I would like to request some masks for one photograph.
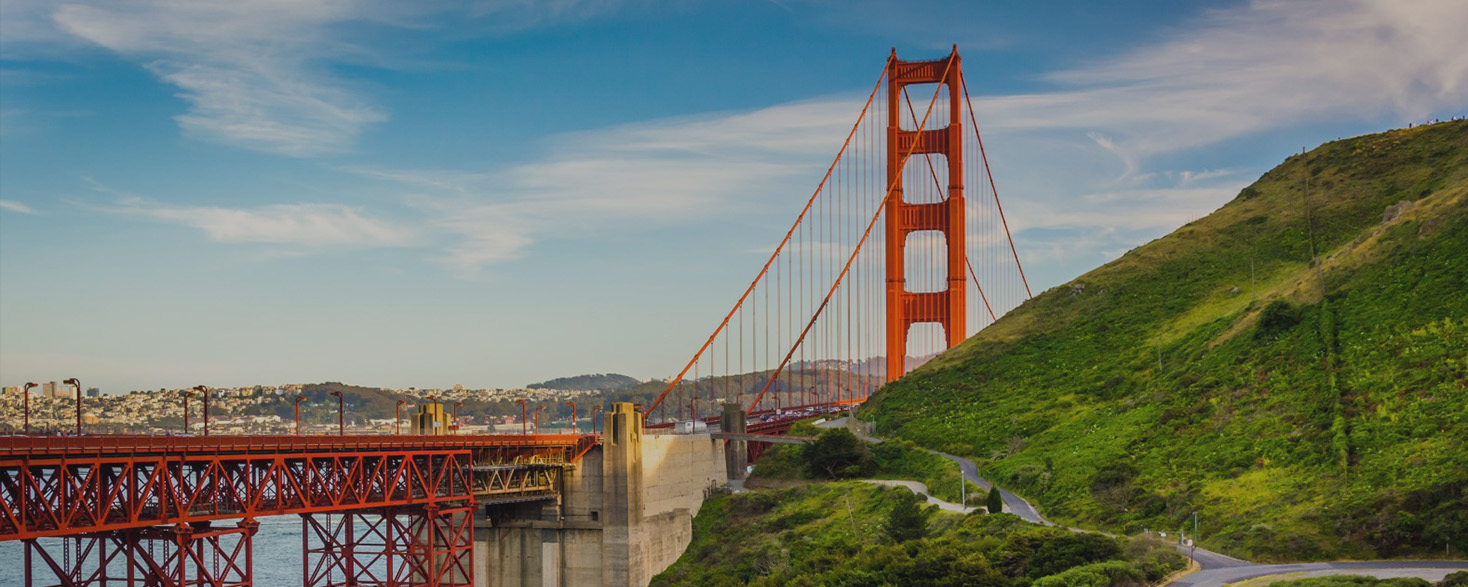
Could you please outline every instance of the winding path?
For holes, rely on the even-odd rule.
[[[1253,578],[1286,573],[1308,573],[1312,575],[1351,574],[1363,574],[1376,576],[1417,577],[1439,580],[1443,575],[1460,570],[1468,570],[1468,561],[1383,561],[1280,564],[1259,564],[1196,547],[1194,557],[1201,570],[1174,580],[1166,587],[1218,587]],[[1075,532],[1091,532],[1088,530],[1061,526],[1044,518],[1033,505],[1016,494],[999,488],[1006,510],[1029,522],[1048,526],[1065,528]],[[994,484],[978,476],[976,463],[968,459],[936,451],[931,451],[956,463],[965,479],[988,491]],[[927,495],[925,484],[909,481],[874,481],[869,482],[892,486],[905,486],[920,494]],[[823,428],[848,427],[847,417],[817,424]],[[929,503],[948,504],[950,511],[963,511],[956,505],[928,496]],[[882,439],[868,436],[858,431],[852,431],[868,442],[880,443]]]

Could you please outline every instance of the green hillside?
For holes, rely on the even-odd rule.
[[[1154,539],[1126,540],[1029,524],[1010,514],[987,515],[940,512],[925,506],[909,491],[854,482],[804,484],[792,488],[710,496],[694,520],[693,541],[677,562],[650,581],[652,586],[720,587],[725,586],[911,586],[1063,587],[1081,585],[1145,587],[1184,567],[1187,561],[1167,542]]]
[[[977,459],[987,476],[1035,501],[1046,514],[1059,521],[1113,530],[1179,528],[1197,511],[1205,547],[1264,560],[1444,555],[1468,552],[1468,122],[1457,121],[1336,141],[1285,161],[1214,213],[1028,302],[957,348],[880,391],[861,412],[883,433]]]

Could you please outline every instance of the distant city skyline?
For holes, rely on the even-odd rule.
[[[507,388],[582,373],[622,373],[644,380],[676,374],[754,274],[830,161],[892,46],[905,59],[939,58],[958,44],[997,185],[1036,294],[1212,211],[1285,157],[1328,140],[1468,114],[1468,4],[1451,0],[1188,1],[1117,5],[1075,0],[1046,4],[781,0],[668,4],[613,0],[284,3],[263,0],[76,2],[9,0],[0,5],[0,386],[75,378],[105,391],[337,381],[364,386]]]

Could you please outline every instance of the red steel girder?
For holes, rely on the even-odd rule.
[[[445,508],[429,505],[356,510],[340,514],[303,514],[303,587],[330,587],[350,585],[364,587],[464,587],[472,585],[472,506]]]
[[[0,456],[0,541],[243,517],[332,511],[368,507],[463,502],[471,499],[468,472],[471,457],[467,449],[419,449],[360,452],[203,454],[157,455]]]
[[[25,541],[24,583],[27,587],[44,584],[42,577],[51,575],[61,587],[105,587],[111,585],[144,585],[162,587],[251,587],[253,582],[252,540],[259,523],[246,519],[233,526],[215,527],[207,523],[141,528],[82,534],[66,537],[57,545],[48,546],[34,539]]]

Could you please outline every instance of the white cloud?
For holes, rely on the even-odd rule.
[[[347,49],[333,44],[327,30],[330,24],[355,19],[351,2],[300,2],[281,0],[172,2],[167,0],[136,0],[128,2],[62,5],[51,13],[58,29],[143,63],[150,72],[181,90],[179,96],[190,104],[190,111],[175,118],[186,133],[197,138],[292,156],[309,156],[345,150],[366,125],[386,119],[386,114],[327,72],[324,62]]]
[[[36,215],[39,213],[27,205],[20,202],[9,200],[0,200],[0,209],[30,215]]]
[[[348,151],[364,129],[389,117],[357,86],[329,72],[334,64],[349,63],[382,66],[404,57],[377,54],[371,44],[352,42],[350,25],[383,25],[401,30],[435,29],[448,20],[463,28],[502,32],[588,19],[615,9],[620,0],[516,0],[404,2],[389,0],[80,0],[59,4],[43,0],[9,0],[3,4],[3,44],[40,55],[78,39],[137,61],[159,79],[177,88],[190,109],[175,118],[187,135],[200,139],[289,156],[306,157]]]
[[[248,209],[215,207],[175,206],[160,205],[132,198],[108,210],[202,229],[213,240],[226,243],[246,243],[301,246],[314,248],[331,247],[373,247],[410,245],[414,239],[413,231],[366,215],[357,208],[333,204],[277,204]]]
[[[987,97],[976,102],[989,128],[1034,130],[1080,129],[1106,136],[1116,148],[1138,158],[1206,145],[1283,126],[1396,115],[1402,121],[1444,109],[1468,106],[1468,23],[1468,5],[1456,0],[1326,0],[1304,1],[1257,0],[1241,8],[1214,11],[1170,39],[1091,66],[1055,73],[1047,78],[1063,87],[1060,91],[1026,95]]]
[[[459,237],[438,260],[456,275],[471,276],[485,265],[519,257],[538,239],[583,237],[608,228],[694,220],[743,211],[751,207],[808,196],[819,176],[810,176],[834,155],[861,104],[847,100],[825,100],[782,105],[745,113],[661,120],[551,137],[543,156],[492,174],[446,170],[399,170],[352,167],[345,169],[368,177],[393,181],[413,190],[407,199],[429,215],[428,225]]]
[[[1227,163],[1205,149],[1233,139],[1318,124],[1397,124],[1468,107],[1468,10],[1468,4],[1451,0],[1336,0],[1292,1],[1258,0],[1239,7],[1208,12],[1164,40],[1085,66],[1045,76],[1057,89],[1020,95],[974,96],[974,103],[1014,231],[1044,229],[1045,240],[1021,238],[1033,262],[1059,264],[1092,258],[1101,250],[1125,249],[1162,234],[1225,203],[1246,184],[1243,176],[1264,170],[1217,169]],[[1178,170],[1180,160],[1200,168]]]

